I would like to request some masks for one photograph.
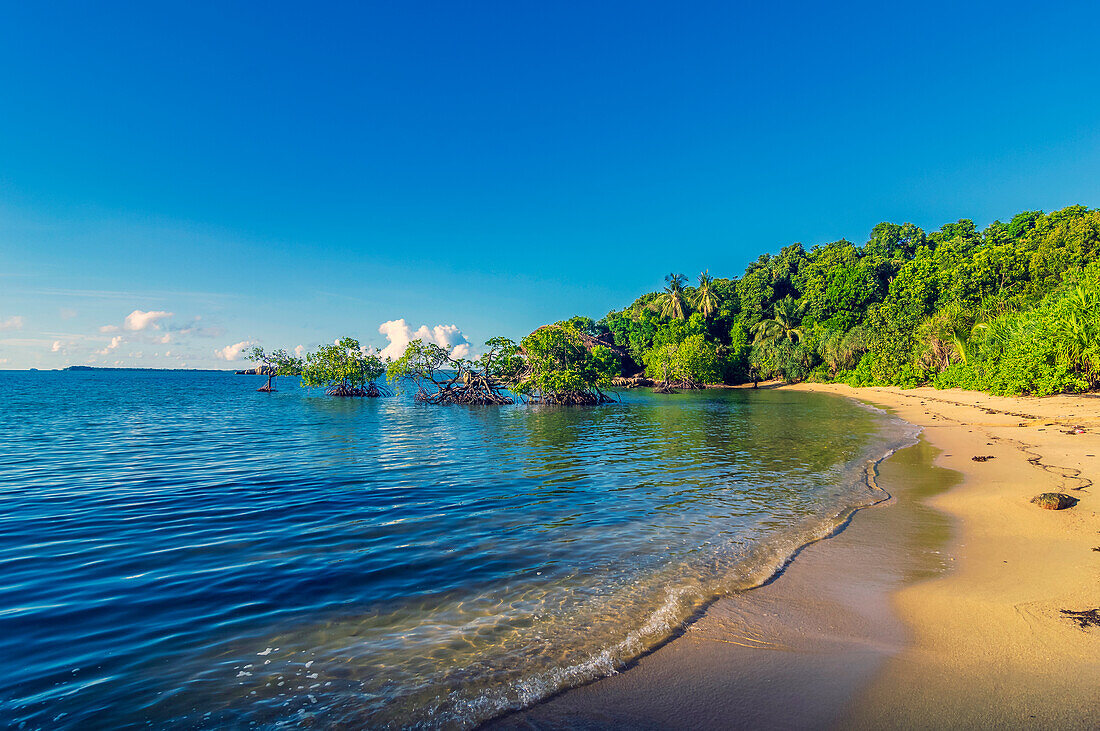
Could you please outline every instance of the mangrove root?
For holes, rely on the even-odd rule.
[[[571,406],[578,405],[597,405],[614,402],[612,398],[598,389],[591,391],[581,391],[554,393],[547,393],[532,395],[526,403],[530,404],[563,405]]]
[[[331,396],[342,397],[364,397],[375,398],[383,395],[383,389],[380,389],[373,381],[365,387],[352,386],[348,384],[340,384],[326,390],[326,393]]]
[[[436,393],[430,393],[421,386],[414,398],[419,402],[438,405],[455,404],[480,405],[500,405],[511,404],[515,402],[513,398],[502,393],[503,386],[494,380],[479,374],[467,372],[448,381],[437,385]]]

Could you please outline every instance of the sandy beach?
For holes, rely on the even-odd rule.
[[[891,408],[899,416],[924,427],[925,438],[941,451],[935,463],[966,476],[959,486],[926,502],[951,517],[958,528],[951,549],[956,565],[942,577],[905,587],[891,597],[894,608],[913,636],[901,653],[894,655],[852,706],[843,724],[861,727],[902,726],[1095,728],[1100,722],[1100,627],[1084,628],[1063,612],[1100,608],[1100,538],[1100,518],[1094,484],[1100,463],[1100,399],[1095,395],[1028,399],[1000,398],[971,392],[803,386],[837,392]],[[1029,501],[1041,492],[1063,492],[1080,500],[1075,507],[1059,511],[1041,510]],[[990,456],[994,459],[978,463],[973,456]]]
[[[627,725],[640,728],[963,728],[992,727],[1097,728],[1100,719],[1100,626],[1081,626],[1081,617],[1065,613],[1100,609],[1100,518],[1094,484],[1100,463],[1100,395],[1008,399],[958,390],[872,388],[858,389],[837,385],[802,384],[783,388],[834,393],[884,408],[923,428],[920,443],[879,464],[878,482],[893,498],[879,506],[858,512],[841,533],[803,548],[782,574],[763,587],[717,601],[679,636],[617,675],[561,694],[525,712],[499,719],[493,726],[531,728],[601,728]],[[1065,493],[1079,500],[1074,507],[1057,511],[1040,509],[1029,500],[1043,492]]]

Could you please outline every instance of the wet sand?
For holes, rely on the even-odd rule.
[[[894,497],[882,505],[857,513],[844,531],[806,547],[777,579],[760,588],[717,601],[681,635],[617,675],[562,693],[539,705],[489,724],[495,728],[868,728],[1019,727],[1094,728],[1100,724],[1100,628],[1083,629],[1059,611],[1100,608],[1100,526],[1091,481],[1100,463],[1100,398],[1003,399],[962,391],[867,389],[808,384],[788,388],[831,392],[879,405],[924,428],[921,442],[881,463],[877,482]],[[1067,492],[1081,500],[1073,509],[1043,511],[1027,501],[1045,491]],[[1063,434],[1077,424],[1086,428],[1085,434]],[[983,463],[972,456],[993,456]]]
[[[928,501],[930,506],[950,516],[958,527],[953,551],[957,567],[939,579],[902,588],[893,598],[893,606],[912,634],[913,640],[889,660],[843,718],[843,725],[864,728],[889,726],[973,728],[983,727],[1100,728],[1100,627],[1083,628],[1061,612],[1100,609],[1100,536],[1096,476],[1100,470],[1100,399],[1095,395],[1024,399],[998,398],[970,391],[827,388],[890,407],[901,417],[924,426],[925,437],[943,451],[936,463],[966,475],[962,485]],[[1063,492],[1080,500],[1075,507],[1058,511],[1042,510],[1028,501],[1040,492]],[[993,456],[993,460],[974,462],[972,456]],[[1066,434],[1076,426],[1084,427],[1084,433]]]

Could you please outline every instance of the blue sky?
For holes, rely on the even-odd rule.
[[[379,347],[411,336],[422,326],[454,345],[500,334],[518,338],[539,325],[577,313],[598,317],[659,286],[667,271],[739,275],[748,261],[791,242],[862,241],[879,220],[910,221],[929,229],[966,216],[982,226],[1021,210],[1100,205],[1100,70],[1095,53],[1100,7],[1088,4],[758,4],[541,3],[166,4],[0,3],[0,368],[55,367],[78,363],[226,368],[239,343],[306,348],[348,333]]]

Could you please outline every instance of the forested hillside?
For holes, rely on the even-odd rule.
[[[770,378],[842,381],[853,385],[956,386],[1005,394],[1075,392],[1100,387],[1100,211],[1075,206],[1051,213],[1025,212],[980,231],[966,218],[929,233],[911,224],[880,223],[861,246],[845,239],[806,250],[798,243],[759,257],[740,278],[712,278],[705,272],[692,287],[682,275],[669,274],[663,291],[646,294],[622,310],[610,312],[598,322],[579,316],[571,321],[577,328],[621,346],[649,377],[683,386]]]

